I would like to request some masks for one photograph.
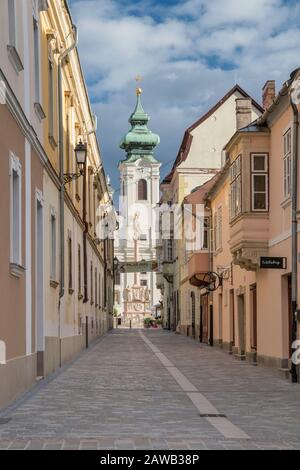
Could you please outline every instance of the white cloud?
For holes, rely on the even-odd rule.
[[[119,141],[128,128],[127,120],[134,107],[134,77],[138,73],[144,77],[143,105],[152,117],[150,127],[161,135],[161,144],[156,155],[163,161],[174,159],[185,129],[227,91],[237,81],[259,101],[261,88],[265,80],[275,78],[279,87],[293,69],[300,65],[298,47],[300,36],[300,2],[277,0],[194,0],[180,1],[173,7],[157,0],[149,0],[136,2],[125,0],[73,0],[71,4],[74,20],[79,28],[79,50],[95,110],[99,115],[99,130],[104,160],[107,164],[109,172],[113,172],[113,184],[118,184],[117,160],[123,155],[118,148]]]

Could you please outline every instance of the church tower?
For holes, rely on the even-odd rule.
[[[156,272],[152,271],[151,267],[156,258],[155,246],[156,242],[156,230],[155,209],[159,201],[160,164],[156,159],[153,152],[160,140],[158,135],[151,132],[148,128],[149,116],[144,110],[141,103],[141,88],[136,89],[137,100],[135,108],[129,119],[131,128],[121,140],[120,146],[126,153],[125,157],[119,164],[121,193],[119,203],[120,226],[115,246],[115,254],[119,262],[121,270],[116,280],[116,297],[115,307],[122,318],[122,326],[143,327],[144,323],[144,318],[155,315],[160,299],[160,292],[156,287]],[[138,262],[141,267],[141,271],[137,272],[136,266]]]

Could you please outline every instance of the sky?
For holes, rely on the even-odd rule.
[[[185,130],[222,97],[236,82],[261,104],[261,89],[267,79],[275,79],[277,91],[294,69],[300,66],[300,0],[139,0],[69,0],[73,19],[79,30],[79,53],[93,109],[98,118],[98,134],[105,171],[110,176],[113,187],[118,191],[119,183],[118,163],[125,155],[119,147],[120,140],[129,129],[128,119],[135,106],[135,76],[140,75],[144,78],[141,85],[143,90],[142,101],[145,110],[151,117],[149,128],[160,135],[161,142],[156,151],[156,158],[162,163],[161,172],[162,178],[168,173],[176,156]]]

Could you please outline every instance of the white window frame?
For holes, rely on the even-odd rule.
[[[230,169],[230,220],[234,219],[237,216],[242,212],[242,181],[241,154],[232,162]],[[237,199],[240,202],[237,209]],[[237,189],[239,189],[239,193],[237,193]]]
[[[10,151],[10,163],[9,167],[10,185],[10,262],[22,266],[22,166],[19,158]],[[18,201],[15,201],[15,196],[14,179],[14,175],[16,175],[18,182]],[[15,226],[15,202],[17,202],[17,219],[18,217],[17,226],[17,233],[16,237],[14,236]],[[19,256],[16,256],[15,252],[16,250]],[[17,247],[15,247],[15,239],[17,244]]]
[[[292,141],[292,130],[290,126],[284,133],[283,136],[283,193],[284,199],[287,199],[291,197],[291,169]],[[286,141],[289,142],[289,148],[287,148]],[[287,173],[287,166],[289,166],[289,170]],[[289,139],[285,138],[289,135]],[[289,180],[289,185],[288,183]]]
[[[263,153],[257,152],[251,154],[251,212],[269,212],[269,180],[268,157],[268,153]],[[257,210],[254,206],[254,195],[257,193],[261,193],[266,195],[266,208],[264,209],[258,208]],[[255,176],[265,176],[265,191],[254,191],[254,180]],[[264,170],[254,170],[254,157],[256,156],[264,157],[265,164],[264,166]]]

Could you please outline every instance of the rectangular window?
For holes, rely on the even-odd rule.
[[[16,25],[15,6],[15,0],[8,0],[8,16],[9,36],[9,45],[12,46],[16,47]]]
[[[147,279],[141,279],[140,281],[140,285],[143,286],[147,286]]]
[[[78,245],[78,295],[81,295],[81,283],[82,285],[81,276],[81,247],[79,243]]]
[[[68,281],[68,285],[69,291],[72,291],[73,289],[72,269],[72,239],[70,235],[68,238],[68,274],[69,276]]]
[[[16,264],[21,265],[22,257],[21,253],[22,239],[22,232],[21,209],[22,200],[21,195],[21,164],[19,159],[11,153],[10,158],[10,167],[11,189],[11,205],[10,209],[11,213],[10,217],[11,219],[11,262]]]
[[[97,295],[98,297],[97,282],[97,270],[95,267],[95,305],[97,308],[98,304],[98,300]]]
[[[283,183],[284,189],[284,198],[287,198],[291,196],[291,129],[290,129],[283,135],[284,143],[283,167],[283,171],[284,179]]]
[[[209,219],[208,217],[204,217],[203,234],[202,250],[203,249],[208,249],[208,239],[209,223]]]
[[[230,171],[230,178],[231,182],[230,187],[230,217],[231,219],[237,216],[241,211],[241,156],[238,156],[231,166]]]
[[[100,310],[102,300],[101,297],[101,275],[99,272],[99,281],[98,286],[99,290],[98,297],[99,304],[99,308]]]
[[[252,199],[252,211],[268,211],[268,159],[266,154],[252,154],[251,159],[251,177]]]
[[[34,59],[35,81],[35,101],[36,103],[40,103],[40,68],[39,47],[39,31],[38,22],[34,17],[33,20],[33,24],[34,46]]]
[[[93,265],[91,261],[90,271],[90,275],[91,291],[91,300],[90,302],[92,306],[93,303]]]
[[[50,232],[51,240],[51,260],[50,273],[50,277],[52,280],[56,280],[56,248],[57,244],[56,237],[56,218],[55,214],[51,214],[50,223],[50,228],[51,234]]]
[[[49,107],[48,105],[49,113],[49,137],[54,137],[54,77],[53,64],[52,60],[48,59],[48,93]]]

